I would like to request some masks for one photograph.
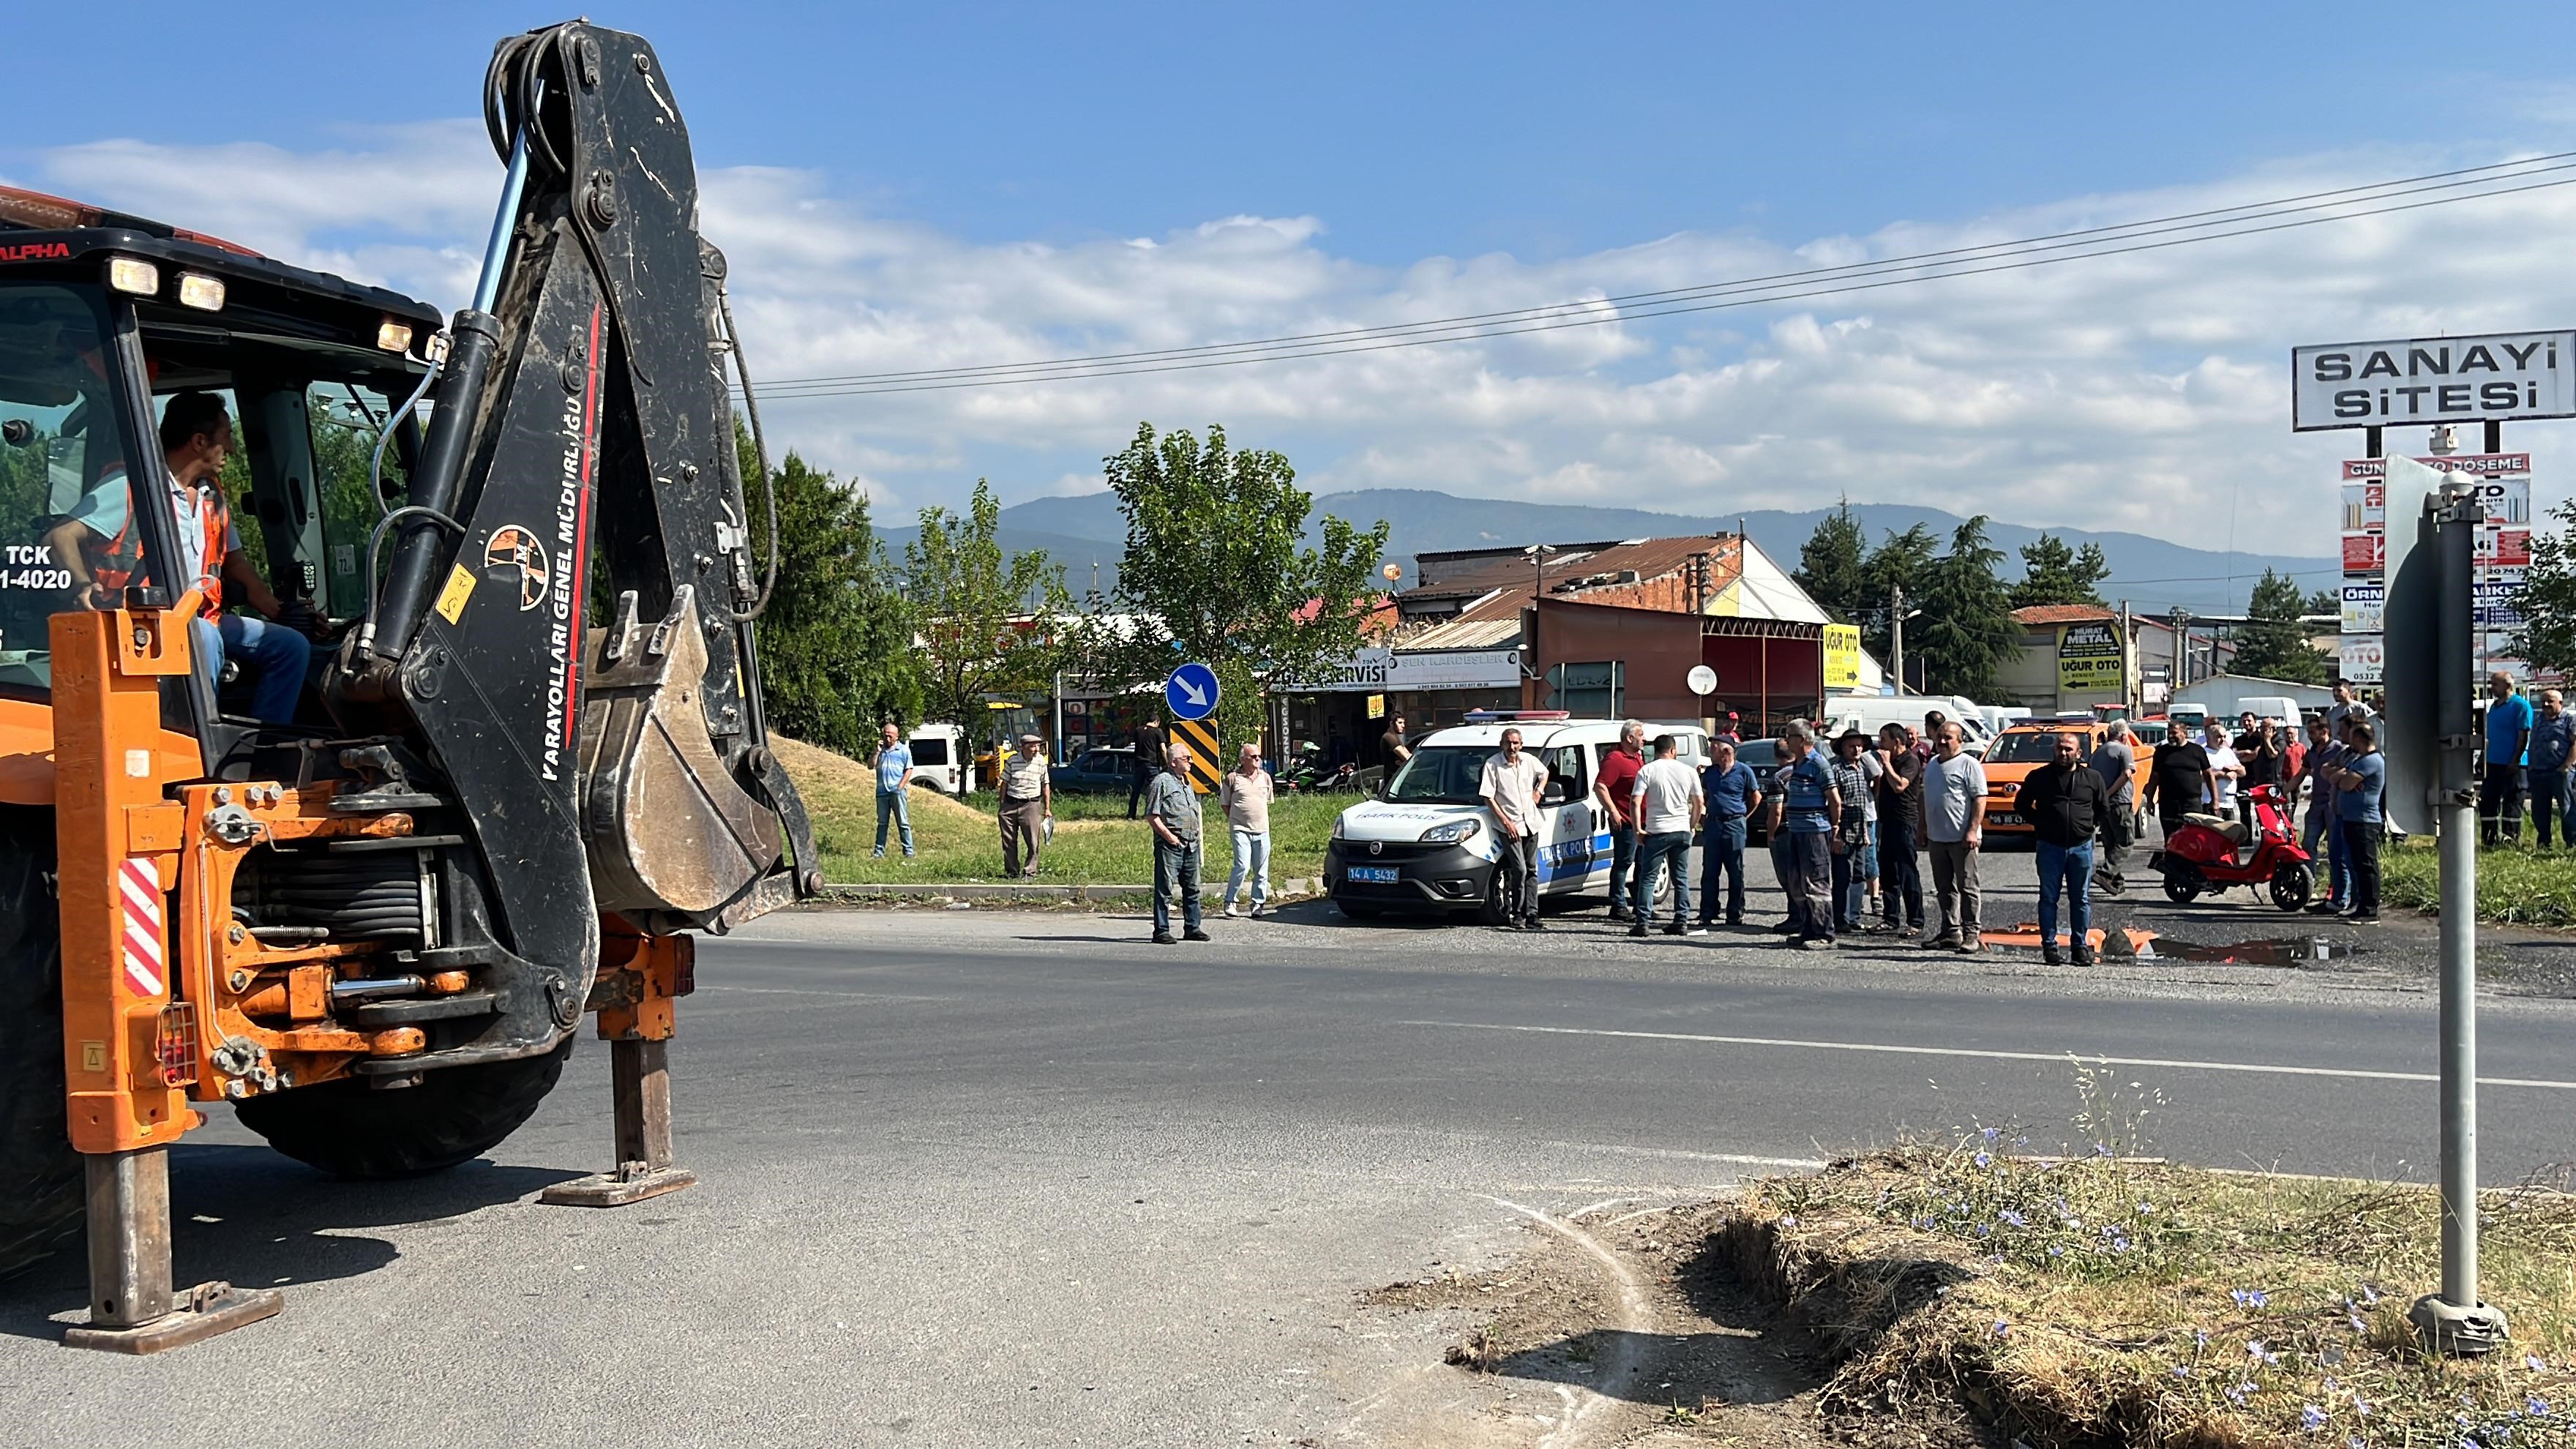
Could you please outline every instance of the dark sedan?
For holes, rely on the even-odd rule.
[[[1069,764],[1053,767],[1050,773],[1053,790],[1060,794],[1122,794],[1128,792],[1133,782],[1136,756],[1133,747],[1101,747],[1086,750]]]

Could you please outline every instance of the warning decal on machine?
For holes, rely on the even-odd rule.
[[[476,575],[460,563],[454,567],[435,605],[436,612],[451,625],[457,624],[476,583]]]

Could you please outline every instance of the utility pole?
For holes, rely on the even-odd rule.
[[[2121,678],[2121,696],[2124,713],[2136,713],[2141,707],[2133,663],[2133,620],[2129,601],[2124,598],[2120,606],[2119,654]]]
[[[1897,694],[1902,695],[1907,692],[1904,666],[1904,628],[1906,599],[1901,583],[1892,582],[1890,586],[1890,658]]]
[[[2190,614],[2178,605],[2173,608],[2171,615],[2172,645],[2172,678],[2169,685],[2168,712],[2180,690],[2188,684],[2189,651],[2187,630]]]

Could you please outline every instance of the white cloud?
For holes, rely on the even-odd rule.
[[[2332,553],[2336,463],[2359,439],[2288,433],[2285,355],[2294,342],[2552,325],[2576,316],[2576,290],[2551,241],[2576,223],[2576,189],[2554,191],[1941,282],[1456,344],[1088,381],[769,401],[771,441],[860,480],[883,505],[957,502],[980,473],[1017,498],[1097,487],[1096,459],[1122,445],[1140,418],[1178,426],[1222,420],[1239,442],[1285,450],[1315,488],[1429,486],[1480,496],[1574,499],[1710,514],[1832,500],[1917,502],[2030,523],[2129,529],[2198,544]],[[2189,212],[2465,164],[2454,156],[2377,151],[2278,163],[2209,185],[2090,197],[1966,220],[1895,221],[1874,234],[1779,241],[1744,231],[1679,234],[1564,261],[1436,257],[1388,270],[1335,254],[1324,218],[1231,216],[1150,238],[983,245],[861,210],[809,172],[745,166],[703,176],[705,230],[731,256],[740,322],[763,380],[938,369],[1373,327],[1572,300],[1600,299]],[[302,152],[246,143],[177,148],[111,139],[44,153],[32,182],[218,233],[285,257],[455,304],[470,285],[500,172],[474,122],[353,131],[338,148]],[[2510,438],[2546,455],[2558,432],[2525,424]]]

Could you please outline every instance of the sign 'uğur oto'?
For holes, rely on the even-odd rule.
[[[2564,330],[2304,346],[2293,348],[2293,429],[2299,431],[2576,416],[2576,332]]]

